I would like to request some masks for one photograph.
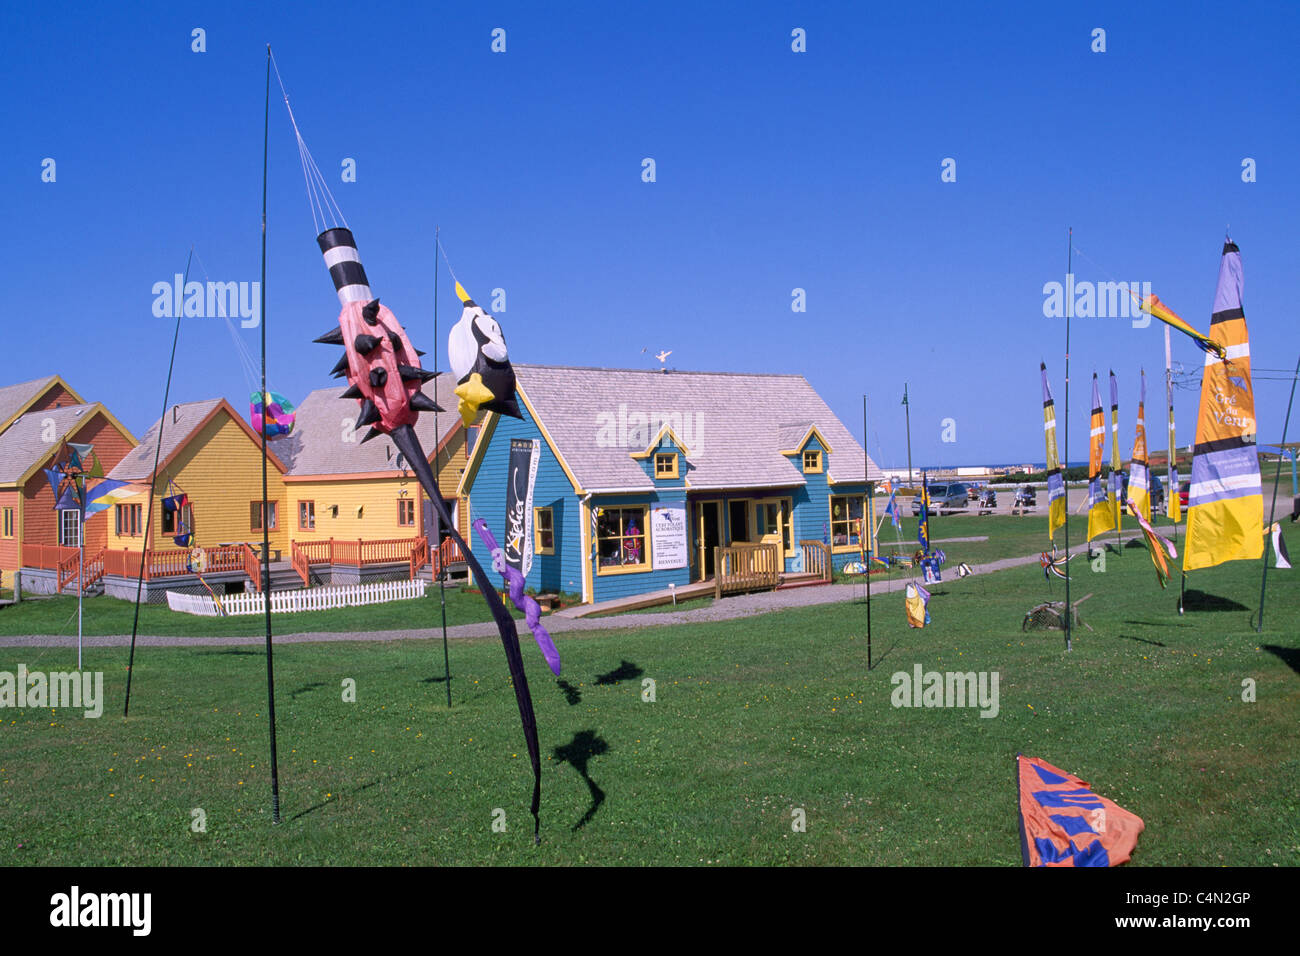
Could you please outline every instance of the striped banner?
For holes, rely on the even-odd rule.
[[[1135,441],[1130,466],[1128,498],[1130,508],[1134,509],[1144,520],[1149,521],[1151,516],[1150,503],[1150,488],[1144,416],[1144,409],[1146,390],[1144,369],[1141,374],[1140,397],[1137,416]]]
[[[1256,426],[1247,328],[1242,305],[1243,270],[1238,246],[1229,239],[1223,248],[1209,336],[1225,353],[1221,359],[1211,352],[1206,355],[1195,441],[1188,504],[1188,522],[1183,571],[1209,567],[1228,561],[1262,558],[1264,543],[1262,485],[1256,449]]]
[[[1104,454],[1105,422],[1097,376],[1094,372],[1092,383],[1092,406],[1090,436],[1089,477],[1088,500],[1089,505],[1087,538],[1090,542],[1094,537],[1114,528],[1114,511],[1107,499],[1101,475]]]
[[[1049,540],[1054,541],[1054,531],[1064,525],[1067,517],[1067,509],[1065,488],[1059,461],[1059,448],[1056,431],[1056,421],[1053,398],[1047,376],[1045,363],[1040,363],[1043,398],[1043,407],[1048,495]]]
[[[1123,488],[1122,466],[1119,445],[1118,388],[1116,374],[1111,370],[1109,374],[1109,382],[1111,402],[1110,414],[1111,424],[1111,468],[1108,484],[1108,497],[1114,516],[1114,525],[1117,529],[1121,524],[1121,499]]]

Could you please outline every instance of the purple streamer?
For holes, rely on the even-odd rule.
[[[553,673],[558,676],[561,672],[560,656],[549,633],[541,623],[541,608],[536,600],[524,592],[525,580],[520,571],[506,563],[504,552],[499,546],[487,525],[485,519],[475,519],[472,525],[491,554],[493,569],[503,577],[507,585],[509,597],[518,610],[524,613],[526,622]]]

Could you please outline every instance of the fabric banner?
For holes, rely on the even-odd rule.
[[[1123,479],[1121,459],[1119,447],[1118,412],[1118,386],[1115,374],[1112,369],[1109,374],[1109,382],[1111,402],[1110,414],[1111,428],[1111,468],[1108,485],[1108,499],[1114,515],[1114,527],[1119,528],[1121,524],[1121,500],[1123,488]]]
[[[1147,445],[1144,418],[1144,409],[1146,390],[1144,370],[1141,374],[1140,398],[1138,407],[1135,440],[1130,468],[1128,499],[1130,504],[1148,522],[1151,516],[1149,478],[1147,455]]]
[[[1145,825],[1141,818],[1093,792],[1088,783],[1038,758],[1017,754],[1021,848],[1024,866],[1119,866],[1130,859]]]
[[[1059,448],[1056,431],[1056,421],[1054,403],[1047,376],[1045,363],[1040,363],[1043,399],[1044,428],[1046,447],[1046,464],[1049,505],[1048,509],[1049,525],[1049,539],[1053,541],[1055,530],[1064,525],[1067,515],[1066,492],[1059,461]]]
[[[1104,455],[1105,423],[1097,376],[1094,372],[1092,383],[1092,404],[1090,438],[1088,503],[1089,504],[1087,538],[1090,542],[1095,537],[1114,528],[1114,512],[1107,499],[1101,475]]]
[[[511,439],[509,452],[504,551],[506,563],[526,577],[531,568],[533,557],[533,499],[535,482],[541,453],[539,440]]]
[[[1224,352],[1222,359],[1212,352],[1206,354],[1192,462],[1183,571],[1203,568],[1234,560],[1262,558],[1264,545],[1262,484],[1256,448],[1256,426],[1247,328],[1242,305],[1243,272],[1239,248],[1229,240],[1223,248],[1209,336]]]

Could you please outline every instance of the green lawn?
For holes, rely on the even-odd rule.
[[[314,612],[273,614],[273,632],[283,634],[309,632],[357,632],[439,627],[442,621],[439,590],[436,585],[429,588],[424,599]],[[224,618],[211,618],[175,612],[164,605],[141,605],[138,634],[164,636],[247,636],[264,634],[264,617],[256,614]],[[74,595],[32,599],[0,609],[0,637],[20,635],[76,635],[77,601]],[[83,635],[116,635],[131,634],[135,603],[100,595],[83,601]],[[491,620],[482,596],[456,586],[446,589],[447,626]],[[518,619],[522,617],[507,600],[506,605]]]
[[[1272,571],[1266,630],[1258,636],[1247,623],[1258,597],[1259,563],[1237,563],[1193,576],[1186,617],[1175,614],[1176,584],[1161,592],[1146,556],[1133,550],[1098,574],[1077,560],[1075,593],[1094,592],[1069,656],[1058,632],[1021,633],[1024,611],[1061,590],[1034,565],[933,588],[931,627],[909,631],[896,593],[873,602],[875,669],[866,671],[865,607],[852,603],[795,610],[728,622],[556,636],[566,671],[553,679],[526,633],[523,638],[544,752],[543,844],[534,848],[527,806],[532,782],[501,648],[495,639],[452,644],[454,709],[446,709],[439,643],[281,645],[276,656],[283,825],[269,825],[264,659],[257,647],[147,649],[137,657],[131,719],[120,717],[125,672],[121,649],[88,649],[86,666],[105,670],[106,711],[97,721],[69,711],[5,710],[0,765],[0,864],[95,864],[936,864],[1019,865],[1013,755],[1022,750],[1073,772],[1147,822],[1132,865],[1295,865],[1300,862],[1300,757],[1293,743],[1300,710],[1300,593],[1293,572]],[[891,675],[919,664],[926,670],[997,671],[1000,681],[999,714],[987,720],[972,709],[893,708]],[[75,660],[70,649],[0,649],[0,670],[66,668]],[[357,703],[341,702],[341,682],[357,681]],[[807,812],[807,833],[790,829],[795,808]],[[190,831],[195,808],[206,813],[206,834]],[[644,678],[656,681],[656,702],[641,701]],[[1244,680],[1255,681],[1257,702],[1242,702]],[[505,811],[506,832],[491,829],[497,809]],[[1293,553],[1300,553],[1300,535],[1288,524]]]

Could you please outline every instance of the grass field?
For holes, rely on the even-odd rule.
[[[868,673],[864,605],[827,605],[726,622],[557,636],[565,676],[553,679],[526,633],[523,639],[543,747],[543,843],[534,848],[527,806],[532,781],[502,651],[497,640],[456,641],[451,645],[454,707],[447,710],[438,642],[294,644],[275,651],[283,824],[270,826],[264,659],[258,647],[149,649],[137,659],[131,719],[120,717],[125,673],[120,649],[88,649],[87,668],[105,670],[106,713],[97,721],[67,710],[4,710],[0,763],[0,864],[756,864],[1019,865],[1014,755],[1021,750],[1077,774],[1147,823],[1131,865],[1295,865],[1300,862],[1300,757],[1293,743],[1300,710],[1300,593],[1293,572],[1271,571],[1266,629],[1257,636],[1249,622],[1259,591],[1259,564],[1238,562],[1195,577],[1185,618],[1174,613],[1178,590],[1160,591],[1146,555],[1132,550],[1097,574],[1078,558],[1075,593],[1094,592],[1069,656],[1058,632],[1021,633],[1021,618],[1032,604],[1055,595],[1035,565],[935,586],[928,629],[908,630],[898,594],[872,601],[875,668]],[[982,719],[976,709],[891,707],[892,673],[922,668],[999,673],[998,716]],[[76,659],[67,649],[0,648],[0,670],[69,668]],[[356,680],[356,703],[342,702],[342,681]],[[793,810],[806,812],[807,832],[792,832]],[[646,678],[655,681],[655,702],[641,700]],[[191,830],[196,809],[205,815],[206,833]],[[1246,680],[1254,682],[1256,702],[1242,701]],[[1300,536],[1288,524],[1293,553],[1300,553]]]

